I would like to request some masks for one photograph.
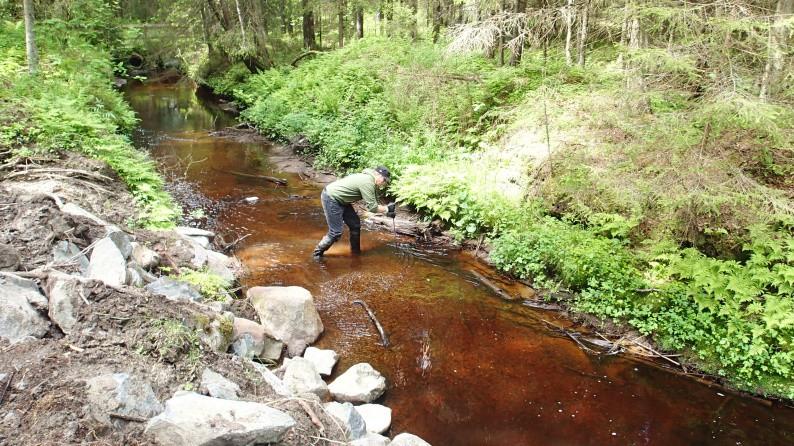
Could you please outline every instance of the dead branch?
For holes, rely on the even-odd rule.
[[[121,414],[113,412],[109,413],[108,412],[109,417],[115,418],[127,421],[135,422],[144,423],[148,421],[148,419],[141,417],[134,416]]]
[[[374,313],[364,301],[360,300],[355,300],[351,303],[362,306],[371,320],[375,326],[381,338],[382,344],[385,347],[389,347],[390,343],[386,332],[381,324],[376,317]]]
[[[308,51],[303,53],[295,58],[290,64],[291,66],[296,67],[298,62],[303,59],[309,56],[319,54],[322,52],[314,50],[310,50]]]
[[[12,172],[5,176],[6,179],[14,178],[20,176],[57,173],[70,174],[107,182],[114,182],[112,178],[97,173],[79,169],[51,168],[39,168],[35,169],[27,169],[22,171]]]
[[[324,426],[319,419],[316,414],[312,409],[305,401],[298,399],[297,402],[304,410],[321,433],[325,431],[325,427]]]

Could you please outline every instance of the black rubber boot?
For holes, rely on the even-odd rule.
[[[328,250],[336,241],[326,235],[322,239],[315,248],[313,252],[313,258],[317,259],[323,256],[324,252]]]
[[[350,245],[352,254],[361,254],[360,239],[360,230],[350,230]]]

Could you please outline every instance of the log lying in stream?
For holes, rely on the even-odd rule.
[[[375,326],[381,338],[382,345],[389,348],[390,344],[388,336],[383,327],[376,317],[374,313],[364,301],[360,300],[355,300],[351,303],[360,305],[366,311],[368,316]]]
[[[285,186],[289,183],[286,179],[263,175],[246,174],[241,172],[220,170],[221,169],[213,168],[215,170],[224,173],[229,174],[240,177],[265,180],[277,184],[281,186]]]

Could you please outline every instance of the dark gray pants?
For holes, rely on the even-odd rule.
[[[350,231],[351,239],[351,248],[357,251],[361,225],[360,219],[353,207],[349,204],[342,204],[328,196],[327,192],[324,189],[321,194],[321,202],[329,229],[326,237],[335,242],[339,240],[343,233],[343,223],[347,225]]]

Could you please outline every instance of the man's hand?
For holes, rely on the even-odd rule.
[[[394,218],[396,217],[396,213],[395,211],[396,207],[396,203],[392,202],[388,204],[387,205],[387,211],[386,216],[389,218]]]

